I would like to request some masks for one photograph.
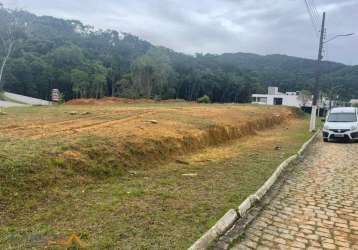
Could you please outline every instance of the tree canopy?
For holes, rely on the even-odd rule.
[[[264,93],[269,85],[279,86],[283,91],[312,90],[315,67],[315,61],[307,59],[278,55],[263,56],[241,53],[217,55],[207,54],[187,55],[162,47],[157,47],[130,34],[109,30],[97,30],[76,20],[66,20],[45,16],[40,17],[25,11],[10,10],[0,5],[1,28],[0,59],[2,60],[6,57],[9,47],[9,41],[15,41],[4,72],[2,82],[6,90],[39,98],[48,99],[52,88],[60,89],[66,99],[79,98],[100,98],[104,96],[118,96],[134,98],[143,98],[166,99],[177,98],[189,100],[195,100],[206,95],[214,102],[249,102],[252,93]],[[345,99],[358,97],[358,66],[354,67],[332,62],[323,62],[322,67],[322,88],[327,96],[339,96]],[[9,28],[15,31],[11,39],[7,38]],[[26,37],[19,31],[26,25]]]

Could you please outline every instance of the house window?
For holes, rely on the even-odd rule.
[[[274,98],[274,105],[283,105],[283,98]]]
[[[259,103],[267,103],[267,97],[259,97],[258,100]]]
[[[264,104],[267,104],[267,97],[252,97],[252,102]]]

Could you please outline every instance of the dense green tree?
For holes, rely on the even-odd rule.
[[[72,45],[66,45],[68,46],[63,46],[58,48],[53,51],[48,55],[48,59],[54,67],[66,69],[71,68],[82,65],[85,63],[85,59],[81,49],[79,47]]]
[[[84,97],[89,98],[100,98],[104,96],[116,96],[134,98],[142,97],[160,99],[178,98],[194,101],[206,95],[214,102],[250,102],[252,93],[265,93],[268,86],[278,86],[283,91],[298,91],[304,89],[312,91],[316,62],[312,60],[280,55],[261,56],[253,54],[241,53],[216,55],[208,54],[186,55],[161,47],[157,47],[132,35],[111,30],[97,30],[78,21],[59,19],[47,16],[39,17],[25,11],[10,10],[0,6],[0,67],[7,70],[0,70],[0,87],[13,92],[41,98],[48,99],[52,88],[58,88],[64,95],[65,99]],[[358,96],[358,66],[351,66],[330,62],[322,62],[322,88],[324,96],[348,100]]]
[[[99,62],[97,62],[92,65],[93,69],[92,76],[93,77],[92,81],[92,85],[90,89],[92,92],[91,91],[91,96],[97,98],[101,98],[105,96],[106,86],[106,81],[107,69]]]
[[[88,73],[82,70],[78,69],[73,69],[71,72],[71,81],[73,85],[72,89],[76,98],[83,98],[88,97],[88,92],[90,84],[89,85],[90,81]]]
[[[162,99],[175,98],[175,92],[176,78],[175,73],[171,65],[170,59],[166,52],[166,49],[160,48],[152,48],[143,56],[138,58],[134,63],[132,67],[131,73],[132,75],[133,87],[136,91],[140,97],[145,97],[147,98],[154,97]]]

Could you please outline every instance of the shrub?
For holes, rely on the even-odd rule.
[[[65,97],[63,93],[60,93],[58,104],[64,104],[65,102]]]
[[[211,103],[211,100],[209,96],[205,95],[197,99],[197,102],[200,103]]]

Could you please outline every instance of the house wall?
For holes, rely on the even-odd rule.
[[[302,105],[302,104],[299,100],[297,95],[267,95],[255,94],[251,97],[256,98],[267,98],[267,102],[266,103],[262,102],[253,101],[254,105],[255,104],[274,105],[274,99],[277,98],[282,98],[283,102],[282,105],[287,106],[297,107],[301,107]]]
[[[358,99],[352,99],[350,102],[351,105],[358,105]]]
[[[268,87],[268,94],[271,95],[275,95],[279,93],[279,88],[277,87]]]

